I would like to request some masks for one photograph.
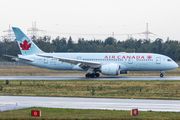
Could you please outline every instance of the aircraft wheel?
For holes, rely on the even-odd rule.
[[[91,75],[91,78],[94,78],[95,76],[95,74],[93,72]]]
[[[95,73],[95,76],[98,77],[101,75],[99,73]]]
[[[87,79],[88,78],[92,75],[90,74],[87,74],[85,75]]]
[[[163,74],[161,72],[160,77],[163,77]]]

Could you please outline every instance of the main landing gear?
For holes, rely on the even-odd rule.
[[[98,73],[90,73],[92,74],[88,73],[84,76],[86,76],[86,78],[95,78],[100,76],[100,74]]]

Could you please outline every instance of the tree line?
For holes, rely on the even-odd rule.
[[[61,39],[59,36],[52,40],[50,36],[44,36],[37,39],[33,39],[34,43],[41,49],[45,52],[111,52],[125,52],[130,53],[134,52],[139,53],[156,53],[165,55],[170,57],[174,60],[176,61],[180,61],[180,44],[177,40],[173,40],[167,39],[165,42],[163,39],[159,38],[153,41],[144,39],[135,39],[131,38],[123,41],[118,40],[112,37],[109,37],[104,40],[86,40],[83,38],[79,38],[78,42],[74,43],[71,37],[71,35],[68,39],[63,37]],[[0,61],[8,61],[12,60],[1,55],[5,54],[17,56],[17,54],[21,54],[16,41],[17,40],[11,41],[5,39],[0,42]]]

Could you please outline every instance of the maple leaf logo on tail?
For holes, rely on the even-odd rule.
[[[26,54],[26,50],[31,50],[29,48],[31,47],[31,43],[28,44],[27,40],[24,40],[23,43],[20,43],[20,48],[21,46],[22,50],[25,50],[25,54]]]

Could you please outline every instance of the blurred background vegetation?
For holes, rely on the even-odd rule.
[[[134,52],[139,53],[156,53],[166,55],[170,57],[174,60],[176,61],[180,61],[180,45],[179,41],[175,40],[170,40],[168,37],[166,41],[162,40],[164,39],[158,38],[154,41],[143,39],[139,39],[139,40],[131,38],[123,41],[122,40],[118,40],[112,37],[109,37],[104,40],[86,40],[83,38],[79,38],[78,42],[74,43],[71,37],[71,35],[68,39],[63,37],[62,38],[58,36],[56,39],[52,39],[52,41],[50,36],[45,36],[37,39],[32,39],[38,47],[44,51],[45,52],[126,52],[130,53]],[[1,55],[5,54],[17,56],[17,54],[21,54],[16,41],[17,40],[11,41],[5,39],[1,41],[0,42],[0,61],[11,61],[11,58],[7,58]]]

